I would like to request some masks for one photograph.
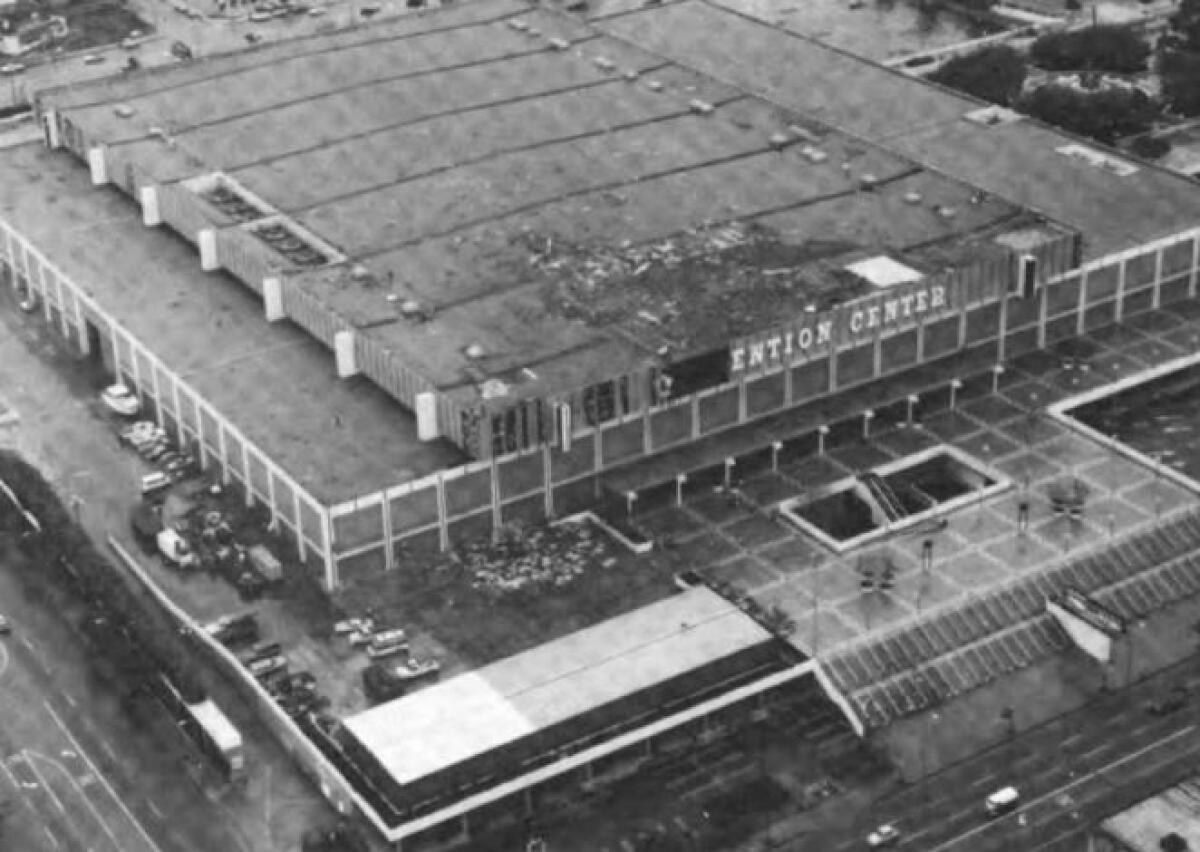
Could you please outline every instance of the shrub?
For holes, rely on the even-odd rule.
[[[1109,89],[1094,93],[1081,92],[1070,87],[1058,85],[1046,85],[1035,90],[1020,100],[1019,109],[1026,114],[1074,133],[1092,138],[1110,145],[1121,137],[1145,132],[1150,128],[1158,113],[1156,104],[1143,92],[1137,89]]]
[[[1150,136],[1138,136],[1131,145],[1132,152],[1138,156],[1148,160],[1155,160],[1163,156],[1171,150],[1171,143],[1165,138]]]
[[[1182,0],[1178,11],[1169,18],[1169,24],[1171,32],[1178,37],[1185,49],[1193,52],[1200,53],[1200,0]]]
[[[1200,53],[1195,53],[1180,51],[1168,51],[1163,53],[1160,63],[1163,96],[1164,100],[1170,109],[1185,116],[1200,116]]]
[[[1146,70],[1151,48],[1135,30],[1119,25],[1101,25],[1080,30],[1051,32],[1039,37],[1030,48],[1030,60],[1039,67],[1053,71],[1089,70],[1122,73],[1136,73]]]
[[[1006,106],[1010,105],[1019,97],[1027,74],[1026,63],[1017,51],[1005,44],[985,48],[967,55],[954,58],[930,75],[931,80],[990,102]]]

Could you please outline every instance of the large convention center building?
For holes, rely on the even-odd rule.
[[[687,0],[586,22],[510,0],[488,1],[44,92],[37,99],[46,142],[5,156],[4,251],[21,284],[43,294],[46,315],[131,384],[231,479],[242,483],[323,567],[330,589],[351,572],[392,569],[403,546],[447,547],[511,521],[548,519],[582,510],[609,493],[637,493],[787,436],[794,411],[849,397],[865,405],[951,381],[967,357],[992,363],[1194,292],[1199,197],[1188,180],[698,0]]]
[[[701,0],[674,0],[582,18],[515,0],[476,0],[402,18],[45,91],[35,101],[44,139],[0,152],[0,251],[10,279],[75,346],[136,390],[161,423],[269,512],[332,592],[357,576],[403,569],[407,552],[447,550],[516,522],[536,523],[708,486],[799,437],[895,404],[920,409],[966,376],[1195,295],[1200,261],[1200,192],[1185,178]],[[396,841],[502,806],[563,774],[604,772],[604,762],[719,712],[748,712],[773,689],[820,669],[712,590],[695,585],[675,597],[346,719],[339,737],[373,818]],[[857,732],[901,713],[875,709],[872,674],[854,680],[831,666]],[[441,712],[447,705],[478,712],[474,726]]]

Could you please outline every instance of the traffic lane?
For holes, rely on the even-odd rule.
[[[9,644],[10,664],[4,675],[4,707],[6,724],[13,742],[41,788],[51,793],[56,807],[62,804],[77,836],[90,839],[97,852],[161,852],[108,785],[107,779],[97,769],[75,733],[68,729],[54,703],[68,704],[54,685],[25,636],[17,641]],[[76,700],[75,716],[86,715]]]
[[[0,734],[0,747],[5,753],[0,760],[0,789],[7,787],[11,792],[13,807],[4,823],[4,837],[14,848],[29,849],[33,852],[86,852],[83,838],[77,836],[60,803],[56,804],[49,792],[41,786],[36,775],[20,753],[11,753],[11,741]]]
[[[1015,835],[1032,841],[1040,837],[1051,839],[1067,825],[1085,826],[1084,810],[1096,815],[1110,808],[1123,790],[1152,788],[1166,777],[1171,777],[1176,768],[1191,767],[1200,753],[1200,734],[1195,726],[1189,725],[1113,760],[1086,775],[1049,790],[1039,790],[1033,799],[1025,795],[1023,804],[1015,811],[998,819],[987,821],[933,847],[932,852],[965,852],[969,850],[1000,850],[1008,847]]]
[[[1153,742],[1188,725],[1185,713],[1156,718],[1145,713],[1140,703],[1124,696],[1098,709],[1108,711],[1099,724],[1084,728],[1069,718],[1019,737],[967,764],[961,764],[916,785],[881,798],[873,810],[872,823],[861,822],[857,834],[830,848],[837,850],[857,848],[865,834],[882,822],[894,822],[906,829],[899,846],[918,848],[923,844],[943,842],[970,825],[984,821],[983,802],[988,794],[1011,783],[1019,787],[1026,797],[1067,784],[1110,759]]]

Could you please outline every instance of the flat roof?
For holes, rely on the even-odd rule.
[[[220,709],[212,700],[208,699],[202,702],[188,705],[189,709],[197,721],[213,739],[218,748],[223,751],[227,751],[241,748],[243,743],[239,732]]]
[[[769,641],[773,636],[744,612],[709,589],[696,587],[628,613],[342,720],[345,727],[399,784],[405,785],[714,662]]]
[[[1081,231],[1086,261],[1200,225],[1200,192],[1194,182],[1161,168],[1105,152],[1136,166],[1136,172],[1120,177],[1111,170],[1058,152],[1061,147],[1078,143],[1101,151],[1099,146],[1026,118],[988,125],[965,117],[987,104],[890,69],[705,0],[676,0],[593,20],[597,29],[764,97],[861,138],[872,140],[889,150]]]
[[[1160,840],[1169,833],[1174,833],[1187,841],[1187,849],[1200,849],[1200,779],[1190,779],[1104,820],[1101,824],[1103,830],[1135,852],[1161,852]]]
[[[139,207],[115,188],[93,188],[86,166],[34,142],[0,150],[0,216],[204,397],[317,499],[331,503],[368,493],[463,462],[464,455],[446,441],[424,442],[417,439],[415,420],[409,412],[366,379],[339,380],[327,349],[290,322],[267,323],[259,298],[229,276],[201,271],[193,248],[166,229],[144,227]]]
[[[1021,208],[806,115],[740,89],[712,62],[707,76],[576,18],[510,0],[481,0],[358,29],[45,92],[41,99],[159,183],[222,172],[373,274],[374,287],[351,281],[345,266],[304,273],[294,281],[443,391],[477,399],[484,378],[503,380],[509,396],[543,396],[578,388],[674,355],[711,351],[806,307],[854,296],[863,285],[841,267],[886,252],[915,267],[932,247],[945,246],[941,257],[999,252],[987,230],[1020,225]],[[384,302],[387,294],[424,305],[433,319],[413,325]],[[841,96],[858,91],[856,82],[815,86]],[[483,357],[464,354],[474,344]]]

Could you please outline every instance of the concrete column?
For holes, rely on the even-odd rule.
[[[265,316],[268,322],[274,322],[284,319],[286,315],[282,303],[282,281],[277,277],[268,277],[263,280],[263,292]]]
[[[200,406],[199,397],[194,394],[192,395],[193,413],[196,424],[198,455],[198,460],[201,470],[207,470],[207,448],[205,440],[204,427],[204,423]],[[157,369],[153,362],[150,362],[154,377],[157,375]],[[272,503],[274,502],[272,494]]]
[[[1200,234],[1196,234],[1193,239],[1193,246],[1191,262],[1191,267],[1189,275],[1188,292],[1189,298],[1194,298],[1197,293],[1197,283],[1200,276]]]
[[[1086,313],[1087,305],[1088,273],[1082,272],[1080,275],[1078,309],[1076,332],[1077,336],[1083,336],[1086,332]]]
[[[227,440],[227,434],[225,426],[219,422],[218,439],[221,473],[222,475],[221,480],[223,485],[229,485],[231,481],[231,477],[229,464]]]
[[[1038,349],[1044,349],[1046,345],[1046,325],[1048,317],[1048,297],[1049,285],[1044,285],[1038,289],[1038,295],[1039,307],[1037,325],[1037,335],[1036,340]]]
[[[201,268],[205,271],[213,271],[219,268],[217,253],[216,232],[212,229],[202,229],[197,234],[197,242],[199,250]]]
[[[47,146],[53,149],[57,149],[62,146],[58,123],[58,115],[56,110],[47,110],[42,116],[44,140]]]
[[[87,158],[92,184],[97,186],[107,184],[109,181],[104,147],[100,146],[88,149]]]
[[[293,500],[294,530],[297,542],[298,556],[301,561],[305,560],[307,548],[303,532],[302,513],[302,502],[300,497],[299,490],[293,482],[292,486]]]
[[[1123,321],[1124,309],[1123,303],[1126,287],[1126,272],[1128,261],[1122,260],[1118,267],[1118,277],[1117,288],[1115,297],[1114,322],[1119,323]]]
[[[395,568],[395,559],[392,539],[393,535],[392,520],[390,514],[390,500],[385,489],[381,495],[381,516],[382,528],[385,550],[385,570],[390,571]]]
[[[254,501],[249,452],[244,436],[241,441],[242,455],[242,469],[244,484],[244,505],[248,508],[253,506]]]
[[[143,224],[148,227],[152,227],[162,224],[162,219],[158,201],[157,186],[146,186],[139,189],[139,196],[142,212]]]
[[[1160,246],[1156,253],[1155,260],[1155,264],[1154,279],[1152,293],[1152,309],[1157,310],[1161,304],[1161,289],[1163,274],[1163,262],[1165,247]]]
[[[553,495],[552,456],[550,444],[546,443],[542,445],[543,467],[543,484],[544,510],[545,518],[549,520],[555,517],[555,511]]]
[[[354,331],[349,330],[342,330],[335,333],[334,344],[337,373],[340,378],[347,378],[357,375],[359,371],[356,360]]]
[[[745,375],[739,377],[737,385],[738,401],[738,407],[737,422],[742,423],[746,421],[748,417],[748,410],[747,389]]]
[[[450,549],[448,531],[447,506],[445,488],[444,474],[438,472],[435,491],[436,495],[439,541],[440,550],[444,552]]]
[[[1000,307],[998,325],[998,338],[997,361],[1004,362],[1006,351],[1006,340],[1009,298],[1006,293],[1002,295],[999,303]]]
[[[74,313],[79,336],[79,347],[81,354],[86,355],[90,354],[90,343],[89,336],[87,332],[87,325],[82,308],[82,301],[78,289],[72,285],[71,290],[73,302]]]
[[[323,547],[324,551],[325,579],[326,591],[331,592],[337,589],[340,585],[340,578],[337,563],[333,556],[332,547],[333,541],[332,522],[327,510],[323,512],[322,529]]]

